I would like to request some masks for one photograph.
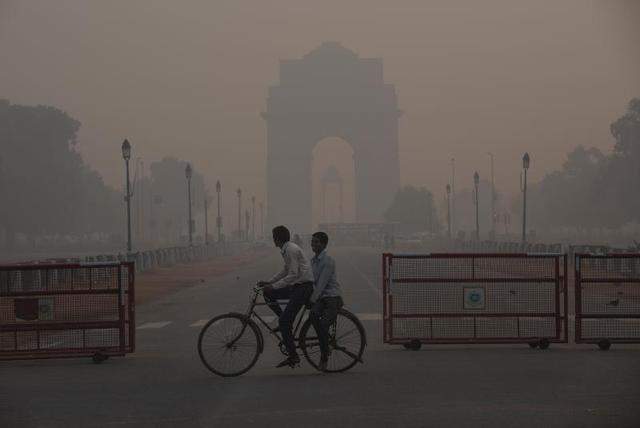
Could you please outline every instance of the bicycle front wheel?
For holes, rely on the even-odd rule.
[[[328,360],[327,368],[326,372],[342,372],[351,368],[358,362],[362,362],[362,357],[366,343],[366,336],[364,328],[357,317],[352,313],[344,309],[340,309],[337,315],[336,321],[329,327],[329,347],[331,354]],[[300,337],[300,346],[306,359],[314,368],[319,369],[321,353],[317,334],[310,319],[307,319],[301,330]]]
[[[262,336],[260,330],[254,322],[242,314],[236,313],[229,313],[212,318],[201,330],[198,340],[198,351],[202,362],[212,372],[220,376],[229,377],[238,376],[246,372],[256,363],[262,348]]]

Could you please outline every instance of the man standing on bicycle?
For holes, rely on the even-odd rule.
[[[328,235],[323,232],[317,232],[312,235],[311,247],[315,255],[311,260],[315,283],[313,292],[309,300],[310,309],[310,318],[318,336],[319,344],[321,349],[320,370],[325,371],[330,353],[329,344],[329,328],[336,320],[339,309],[343,306],[340,287],[337,281],[336,268],[334,259],[326,253],[326,249],[328,242]]]
[[[309,261],[300,247],[294,243],[290,242],[290,231],[284,226],[278,226],[272,229],[274,243],[281,251],[285,267],[268,281],[260,281],[257,285],[262,287],[265,300],[273,311],[278,317],[283,343],[287,350],[288,358],[277,365],[277,367],[289,366],[294,367],[300,363],[292,331],[293,323],[300,309],[305,305],[313,291],[313,275]],[[290,299],[284,312],[276,301],[280,299]]]

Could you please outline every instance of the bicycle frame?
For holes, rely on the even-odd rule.
[[[265,302],[257,302],[258,297],[262,290],[261,288],[255,287],[254,290],[254,294],[251,300],[245,315],[247,319],[256,318],[270,333],[273,336],[277,339],[279,343],[282,342],[282,335],[272,329],[268,324],[255,310],[256,306],[269,306],[269,304]],[[298,335],[300,329],[303,324],[303,321],[308,310],[305,306],[297,317],[297,321],[293,330],[293,334],[296,346],[296,348],[299,348],[299,339]],[[239,337],[243,334],[246,324],[241,331]],[[313,337],[312,337],[308,339],[318,339]]]
[[[260,324],[267,329],[273,338],[277,340],[280,352],[289,355],[283,344],[281,332],[276,332],[256,310],[257,306],[270,306],[267,302],[258,302],[258,296],[262,293],[263,289],[255,286],[248,307],[244,313],[232,312],[215,317],[221,319],[232,318],[241,319],[241,324],[234,338],[225,337],[223,347],[232,349],[249,328],[256,337],[258,344],[257,351],[251,364],[242,371],[235,374],[226,374],[230,376],[241,374],[253,366],[264,349],[264,335],[262,330],[259,326]],[[338,368],[333,371],[345,371],[352,367],[356,362],[363,363],[361,356],[366,344],[366,335],[363,327],[355,315],[347,310],[340,308],[340,314],[348,320],[349,330],[338,335],[338,324],[335,320],[329,330],[329,340],[330,352],[341,352],[353,360]],[[296,349],[301,349],[305,357],[314,368],[318,369],[318,363],[313,361],[322,356],[318,353],[319,337],[314,328],[307,329],[307,325],[311,328],[309,316],[310,310],[306,306],[297,314],[292,331]],[[352,351],[349,347],[345,346],[341,339],[355,331],[361,340],[359,346]],[[205,365],[214,373],[226,376],[210,366],[202,352],[201,343],[204,332],[212,324],[213,318],[203,329],[200,334],[198,345],[200,356]],[[312,330],[316,334],[313,336],[309,335]],[[281,305],[282,300],[276,303]]]

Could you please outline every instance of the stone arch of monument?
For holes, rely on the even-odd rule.
[[[330,165],[324,172],[320,180],[320,192],[321,199],[320,203],[322,223],[327,223],[329,220],[327,196],[327,192],[330,187],[337,187],[338,195],[338,222],[344,222],[344,211],[343,207],[344,197],[344,190],[343,179],[338,170],[334,165]]]
[[[269,88],[266,113],[262,113],[267,125],[267,225],[285,224],[298,233],[311,232],[312,187],[311,181],[312,151],[318,142],[327,137],[338,137],[350,143],[354,154],[356,222],[379,222],[399,185],[398,136],[398,122],[401,112],[398,108],[395,86],[384,83],[382,58],[359,58],[357,54],[336,42],[325,42],[302,58],[280,61],[280,83]]]

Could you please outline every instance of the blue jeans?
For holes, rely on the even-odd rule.
[[[313,291],[313,283],[308,282],[270,291],[265,291],[264,296],[265,300],[273,311],[279,318],[279,325],[282,336],[283,342],[287,350],[289,357],[298,357],[292,330],[295,319],[301,308],[305,305]],[[276,300],[289,299],[286,307],[283,312]]]

